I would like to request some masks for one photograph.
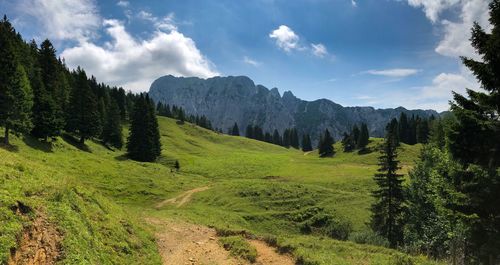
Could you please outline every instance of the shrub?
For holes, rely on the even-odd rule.
[[[245,259],[253,263],[256,261],[257,253],[256,249],[252,246],[241,236],[231,236],[227,237],[223,237],[219,239],[220,242],[226,250],[230,251],[231,255]]]
[[[373,231],[368,230],[366,231],[352,233],[349,237],[349,240],[359,244],[366,244],[387,247],[389,246],[389,243],[386,238],[383,237],[373,232]]]
[[[303,223],[300,228],[301,232],[307,234],[313,233],[328,236],[336,239],[343,240],[347,240],[352,229],[352,224],[348,220],[338,217],[336,218],[333,216],[325,213],[321,213],[314,216],[308,220]]]

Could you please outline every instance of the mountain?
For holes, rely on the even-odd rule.
[[[287,128],[296,127],[300,133],[309,133],[315,143],[319,137],[319,133],[328,128],[333,134],[336,139],[340,139],[343,133],[349,131],[352,126],[364,122],[368,124],[370,135],[379,137],[384,135],[385,126],[392,118],[397,117],[403,112],[412,115],[426,117],[433,115],[438,116],[438,112],[431,110],[408,110],[402,107],[391,109],[376,109],[372,107],[345,107],[326,99],[307,101],[295,97],[291,91],[287,91],[281,96],[277,88],[269,89],[261,85],[255,85],[251,79],[245,76],[216,77],[205,79],[194,77],[176,77],[168,75],[159,78],[152,83],[148,94],[154,101],[172,105],[182,106],[188,114],[203,115],[210,119],[214,127],[221,128],[226,131],[236,122],[243,133],[247,125],[252,124],[259,125],[266,131],[277,129],[281,132]]]

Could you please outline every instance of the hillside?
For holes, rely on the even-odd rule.
[[[344,132],[349,132],[353,125],[364,122],[368,124],[370,134],[379,137],[384,135],[386,125],[392,118],[399,117],[402,112],[406,113],[409,117],[413,115],[423,117],[434,115],[438,117],[438,113],[432,110],[408,110],[401,107],[393,109],[376,109],[372,107],[345,107],[326,99],[320,99],[312,101],[301,100],[293,95],[291,91],[286,91],[281,96],[277,88],[269,89],[261,85],[255,85],[251,79],[245,76],[216,77],[205,79],[193,77],[184,78],[167,75],[159,78],[152,83],[148,94],[157,102],[183,107],[189,114],[207,116],[214,127],[221,128],[224,132],[236,122],[242,131],[249,125],[257,125],[272,133],[275,128],[281,133],[287,128],[297,127],[300,136],[304,133],[310,134],[315,145],[319,137],[318,133],[328,128],[336,139],[340,139]]]
[[[167,222],[189,222],[216,228],[221,236],[242,233],[266,238],[305,264],[386,264],[406,259],[403,254],[386,248],[333,239],[314,229],[309,233],[304,232],[305,225],[316,226],[309,221],[329,215],[335,223],[353,225],[350,238],[366,234],[371,200],[370,192],[374,186],[372,176],[376,169],[377,152],[361,155],[354,153],[342,153],[337,143],[338,154],[333,158],[319,159],[315,152],[308,154],[244,138],[217,134],[190,124],[178,125],[174,120],[159,117],[163,148],[163,155],[157,163],[140,163],[128,160],[122,151],[110,150],[97,143],[89,141],[86,146],[81,146],[67,136],[60,138],[51,146],[27,138],[23,140],[13,137],[13,148],[0,148],[0,215],[0,250],[0,264],[14,256],[18,238],[22,246],[33,231],[51,231],[57,235],[52,243],[54,255],[64,264],[162,264],[154,236],[163,226],[143,220],[160,220]],[[400,158],[406,171],[417,157],[420,147],[403,145],[400,151]],[[181,169],[178,173],[171,169],[174,160],[180,161]],[[371,139],[370,147],[374,150],[381,140]],[[416,263],[429,264],[424,258],[412,258]],[[197,188],[199,192],[184,193]]]

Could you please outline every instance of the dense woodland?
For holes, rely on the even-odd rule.
[[[499,264],[500,258],[500,54],[500,0],[494,0],[490,5],[492,32],[488,33],[477,24],[473,26],[471,42],[482,59],[462,58],[464,65],[469,68],[481,83],[483,91],[467,90],[467,95],[454,94],[449,115],[427,119],[403,114],[387,124],[385,140],[380,148],[379,169],[374,178],[376,185],[373,195],[372,215],[369,224],[375,235],[367,243],[382,244],[416,254],[423,254],[455,264]],[[88,139],[97,139],[110,148],[119,148],[126,145],[129,158],[141,161],[153,161],[162,153],[156,114],[177,119],[179,124],[188,121],[208,129],[220,132],[205,116],[187,115],[181,107],[156,104],[145,94],[135,94],[97,82],[94,77],[88,77],[83,69],[69,70],[63,60],[57,58],[55,49],[48,39],[39,45],[33,41],[26,43],[14,29],[5,16],[0,24],[0,125],[5,128],[4,144],[9,145],[9,134],[29,134],[47,143],[59,136],[73,137],[78,144],[83,146]],[[248,125],[245,130],[246,137],[308,152],[312,150],[309,134],[300,135],[295,128],[286,129],[282,135],[277,131],[265,132],[258,125]],[[399,170],[398,149],[401,144],[423,144],[419,161],[409,174],[408,182]],[[343,135],[342,144],[344,152],[365,151],[369,142],[369,127],[363,123]],[[335,156],[334,139],[326,129],[321,135],[318,146],[319,157]],[[126,144],[123,143],[122,126],[125,122],[131,128]],[[239,137],[242,133],[236,123],[227,133]]]
[[[374,176],[378,187],[373,193],[375,200],[372,209],[371,227],[379,235],[387,239],[391,247],[403,249],[411,253],[422,253],[440,259],[445,259],[452,264],[500,264],[500,86],[500,1],[496,0],[490,3],[490,22],[493,26],[492,32],[488,33],[476,23],[472,29],[472,45],[483,60],[478,61],[470,58],[462,57],[463,64],[470,69],[482,86],[483,91],[475,91],[467,89],[467,95],[454,94],[454,99],[451,103],[451,114],[441,118],[428,121],[401,116],[399,121],[395,120],[388,124],[386,138],[379,161],[380,166],[379,173]],[[409,184],[403,185],[404,177],[398,173],[397,147],[399,142],[410,143],[425,143],[416,166],[409,174]]]

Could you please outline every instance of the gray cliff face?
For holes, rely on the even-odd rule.
[[[188,114],[205,115],[212,123],[215,128],[221,128],[226,132],[236,121],[242,134],[248,124],[255,124],[260,126],[266,131],[277,129],[282,133],[285,128],[296,127],[300,133],[309,133],[314,143],[316,143],[320,132],[329,129],[336,139],[340,139],[343,133],[349,131],[352,126],[363,122],[367,123],[372,136],[383,137],[385,126],[392,118],[398,117],[402,111],[410,115],[418,115],[424,117],[432,115],[438,116],[438,113],[432,110],[407,110],[401,107],[393,109],[375,109],[371,107],[344,107],[329,100],[323,99],[312,101],[305,101],[295,97],[289,90],[280,95],[278,89],[274,88],[270,90],[263,86],[255,84],[250,78],[243,76],[214,77],[208,79],[176,77],[169,75],[156,79],[151,86],[149,94],[154,101],[183,107]]]

